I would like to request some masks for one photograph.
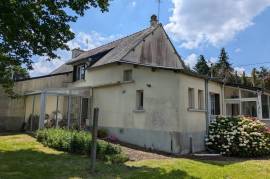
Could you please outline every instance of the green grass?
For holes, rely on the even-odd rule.
[[[270,160],[243,160],[221,161],[212,161],[184,159],[151,160],[147,160],[135,162],[128,162],[122,165],[117,165],[109,164],[99,161],[97,164],[97,172],[94,176],[89,173],[90,163],[90,159],[86,156],[68,154],[66,153],[57,151],[43,146],[30,136],[25,134],[0,134],[0,179],[17,178],[47,178],[119,178],[200,178],[257,178],[270,178]]]

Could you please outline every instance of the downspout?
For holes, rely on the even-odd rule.
[[[205,112],[206,116],[205,114],[206,124],[206,134],[208,134],[209,122],[209,112],[208,107],[209,103],[209,99],[208,95],[209,97],[208,84],[208,79],[205,79]]]
[[[92,122],[93,118],[93,114],[92,116],[93,112],[94,100],[94,87],[91,88],[92,92],[91,90],[91,95],[90,110],[90,120],[91,118],[90,122],[91,121],[90,126],[90,129],[93,129],[91,127],[94,127],[92,126],[91,125],[93,125],[93,120]]]
[[[208,78],[206,78],[205,81],[205,112],[206,128],[206,132],[205,137],[208,137],[209,125],[209,111],[208,109],[209,99],[208,95],[209,97],[208,84]],[[204,144],[207,151],[208,149],[208,145],[207,147],[206,142],[204,139]]]

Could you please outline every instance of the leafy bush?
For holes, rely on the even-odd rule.
[[[108,131],[104,128],[100,128],[102,129],[98,129],[98,133],[97,134],[98,138],[104,139],[104,138],[108,137]]]
[[[269,128],[267,128],[265,124],[254,118],[240,117],[218,117],[216,121],[211,123],[209,127],[209,133],[206,139],[206,144],[209,148],[219,152],[224,155],[231,156],[250,157],[254,157],[268,155],[270,154],[270,133]]]
[[[36,136],[37,140],[46,146],[57,149],[58,150],[64,151],[72,153],[82,154],[86,154],[90,155],[91,150],[92,138],[90,132],[72,130],[60,129],[51,128],[49,129],[42,129],[37,131]],[[97,157],[102,160],[109,161],[114,163],[127,161],[127,157],[123,154],[120,147],[116,145],[108,143],[108,142],[100,140],[98,140],[97,143]]]

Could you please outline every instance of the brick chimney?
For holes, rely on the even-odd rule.
[[[72,58],[76,58],[78,56],[82,53],[85,52],[79,48],[75,48],[75,49],[70,50],[72,51]]]
[[[151,16],[150,24],[151,26],[155,26],[158,25],[158,20],[156,15],[155,14]]]

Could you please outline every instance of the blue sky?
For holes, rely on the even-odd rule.
[[[225,47],[229,54],[231,63],[239,71],[245,70],[248,74],[253,67],[259,67],[265,62],[264,66],[270,67],[270,38],[269,34],[270,30],[269,22],[270,16],[270,0],[225,0],[165,0],[161,0],[160,9],[160,21],[164,26],[167,32],[171,38],[178,52],[187,64],[192,67],[196,61],[198,55],[203,54],[210,61],[216,61],[221,47]],[[102,13],[97,9],[89,9],[84,16],[79,18],[77,22],[71,24],[71,30],[76,33],[76,38],[67,44],[72,48],[79,47],[86,50],[90,49],[148,27],[151,14],[157,14],[158,5],[156,0],[112,0],[108,12]],[[57,52],[62,58],[51,62],[47,62],[41,57],[36,59],[34,66],[35,70],[30,73],[32,76],[45,75],[62,64],[70,58],[70,52],[62,51]]]

